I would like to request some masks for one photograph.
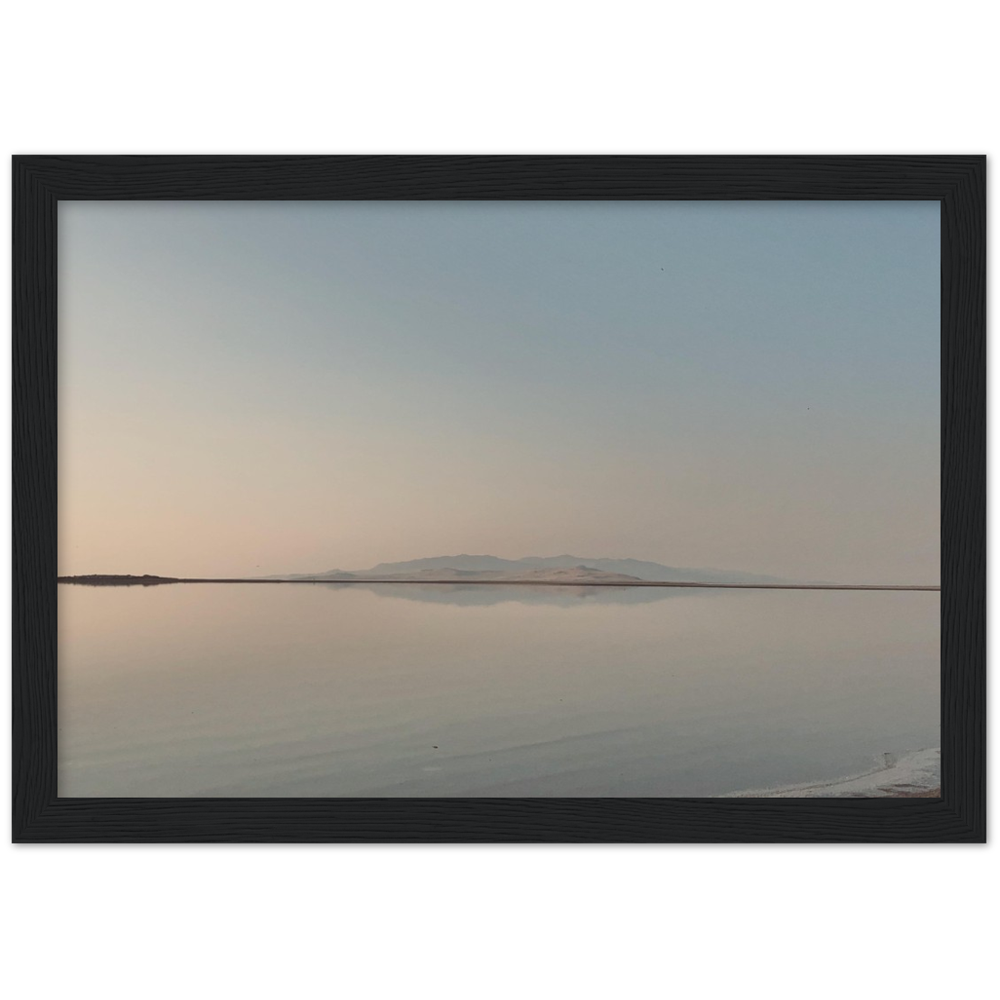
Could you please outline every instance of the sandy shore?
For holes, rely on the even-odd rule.
[[[820,797],[940,797],[940,748],[927,748],[903,755],[885,754],[880,765],[876,764],[870,771],[832,781],[734,793],[730,797],[784,797],[795,798]]]

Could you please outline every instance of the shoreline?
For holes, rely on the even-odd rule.
[[[656,581],[609,581],[513,579],[491,580],[469,578],[415,579],[370,578],[330,579],[194,578],[104,576],[96,575],[88,577],[57,577],[57,583],[91,586],[151,586],[171,584],[308,584],[369,585],[373,584],[428,585],[526,586],[623,587],[649,587],[695,589],[807,590],[832,591],[901,591],[940,592],[940,585],[890,585],[723,583]]]
[[[940,762],[940,748],[923,748],[900,756],[889,753],[883,754],[883,763],[869,771],[824,782],[815,782],[731,793],[725,798],[825,798],[829,797],[872,798],[939,798],[941,793]]]

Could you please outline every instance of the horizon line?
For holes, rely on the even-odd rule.
[[[526,580],[440,579],[411,580],[314,578],[280,579],[254,578],[176,578],[151,575],[93,574],[77,576],[57,576],[57,583],[74,583],[82,585],[103,585],[97,581],[130,581],[130,585],[141,585],[145,581],[162,583],[266,584],[417,585],[469,584],[485,586],[664,587],[696,589],[835,590],[864,591],[915,591],[932,592],[941,590],[941,585],[907,584],[849,584],[741,583],[671,581],[558,581]]]

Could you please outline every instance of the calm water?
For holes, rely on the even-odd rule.
[[[111,588],[60,585],[60,794],[64,796],[701,796],[839,777],[868,769],[876,755],[939,745],[939,601],[937,593],[710,591],[295,585],[187,585]]]

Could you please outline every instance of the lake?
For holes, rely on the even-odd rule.
[[[939,745],[939,593],[297,584],[182,584],[144,587],[59,586],[59,795],[66,796],[706,796],[832,779],[869,770],[878,757]]]

